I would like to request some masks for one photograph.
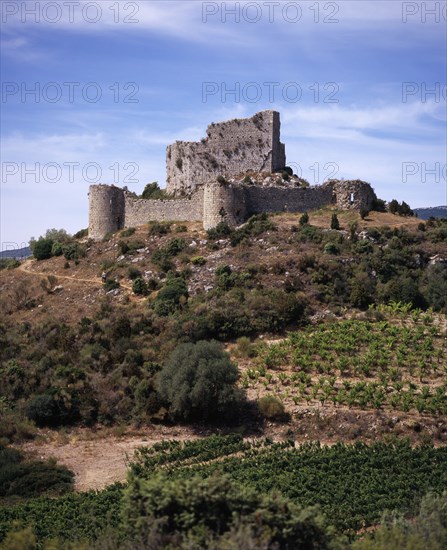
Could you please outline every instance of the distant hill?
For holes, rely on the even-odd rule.
[[[430,217],[439,218],[447,218],[447,206],[436,206],[438,207],[417,208],[413,209],[414,213],[417,214],[418,218],[425,220],[429,219]]]
[[[8,259],[12,258],[21,259],[26,258],[32,255],[31,251],[29,247],[23,247],[25,248],[15,249],[5,250],[0,252],[0,259]]]

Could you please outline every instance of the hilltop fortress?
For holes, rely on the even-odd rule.
[[[125,189],[110,185],[91,185],[89,195],[89,237],[99,240],[107,234],[128,227],[134,227],[153,221],[202,221],[204,229],[210,229],[223,221],[234,227],[246,221],[251,215],[264,212],[302,212],[332,204],[341,209],[371,209],[376,196],[370,185],[360,180],[348,181],[331,180],[320,186],[308,186],[303,180],[284,171],[286,167],[285,145],[280,142],[280,116],[278,112],[269,110],[260,112],[247,119],[239,119],[208,125],[207,137],[198,142],[177,142],[167,147],[167,166],[166,199],[142,199]]]

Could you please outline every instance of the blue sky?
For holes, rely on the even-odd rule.
[[[52,226],[74,232],[88,225],[88,185],[95,182],[122,184],[139,193],[147,182],[157,180],[164,187],[166,146],[176,140],[197,140],[204,136],[208,123],[251,115],[265,108],[280,111],[288,164],[312,183],[321,183],[328,177],[360,178],[371,183],[381,198],[405,200],[413,207],[447,204],[446,154],[447,2],[344,1],[332,2],[284,2],[116,1],[30,2],[2,0],[1,197],[1,249],[28,241]]]

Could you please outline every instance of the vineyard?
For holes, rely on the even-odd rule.
[[[400,321],[380,320],[346,320],[309,327],[298,332],[289,333],[286,339],[277,343],[261,345],[258,355],[244,372],[242,383],[245,388],[274,395],[289,405],[326,405],[356,407],[363,409],[388,409],[433,415],[447,415],[447,342],[445,328],[435,321],[433,314],[415,310],[411,315],[405,312],[400,317]]]
[[[301,506],[319,505],[326,516],[339,531],[349,532],[378,522],[384,509],[398,509],[408,512],[415,510],[422,496],[430,491],[441,493],[447,486],[447,449],[424,446],[413,448],[405,441],[392,444],[379,443],[369,446],[362,443],[351,445],[339,444],[329,447],[314,443],[295,448],[292,442],[274,443],[268,440],[248,442],[238,435],[215,436],[195,441],[168,441],[137,450],[130,472],[134,478],[154,478],[160,473],[165,473],[170,480],[187,480],[196,476],[203,478],[225,474],[234,481],[262,493],[277,491]],[[39,540],[56,537],[70,540],[97,539],[105,529],[119,528],[123,485],[115,485],[103,491],[73,494],[55,499],[45,498],[31,499],[25,504],[0,508],[0,541],[15,522],[19,521],[21,525],[32,525]]]
[[[447,488],[447,447],[436,449],[430,446],[412,447],[405,441],[393,444],[377,443],[370,446],[362,443],[351,445],[337,444],[331,447],[313,443],[295,448],[293,442],[273,443],[268,440],[249,444],[238,436],[219,437],[215,436],[203,440],[181,443],[177,441],[167,442],[137,451],[131,471],[139,477],[152,477],[158,470],[167,471],[169,479],[182,479],[197,475],[204,478],[212,475],[216,472],[227,475],[242,484],[252,486],[260,492],[278,491],[301,505],[309,506],[318,504],[339,530],[355,530],[376,523],[385,509],[413,510],[419,499],[430,490],[441,492]]]

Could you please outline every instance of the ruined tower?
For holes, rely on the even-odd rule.
[[[124,227],[125,219],[125,199],[124,190],[116,186],[102,185],[91,185],[89,191],[89,237],[96,239],[101,239],[108,233],[113,233]]]
[[[280,116],[277,111],[267,110],[258,113],[248,119],[236,119],[224,122],[210,124],[207,129],[207,137],[198,142],[186,142],[178,141],[167,147],[167,191],[175,195],[188,194],[194,191],[197,185],[216,180],[217,176],[221,175],[227,177],[235,176],[250,170],[257,172],[274,172],[284,168],[286,164],[284,144],[280,142]]]

